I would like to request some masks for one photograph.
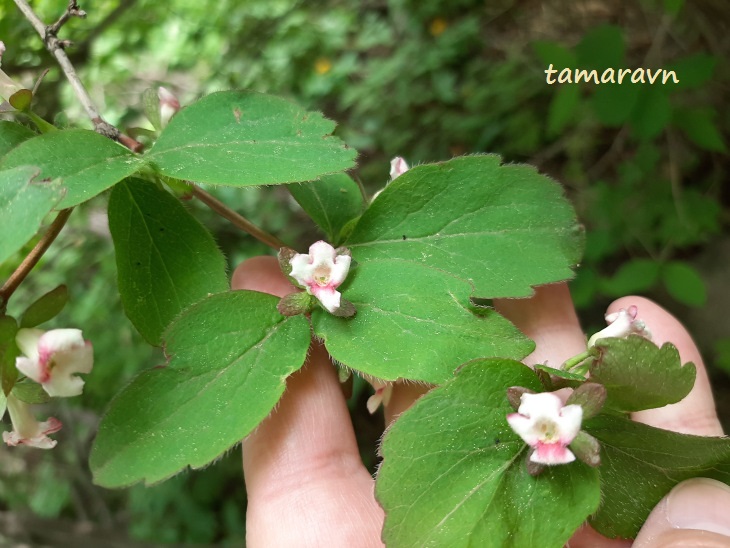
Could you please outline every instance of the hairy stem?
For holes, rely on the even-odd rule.
[[[52,223],[47,231],[33,249],[17,268],[0,289],[0,313],[4,313],[8,300],[30,272],[35,266],[59,234],[66,223],[74,208],[69,208],[60,211]]]
[[[235,226],[248,233],[261,242],[278,251],[281,248],[287,246],[282,241],[258,227],[195,184],[191,184],[191,191],[194,196],[220,215],[231,222]]]
[[[20,10],[43,40],[48,50],[56,59],[71,85],[77,98],[92,122],[97,132],[112,139],[122,141],[124,145],[136,152],[141,151],[142,145],[130,137],[121,135],[118,129],[104,120],[99,112],[85,87],[78,76],[64,49],[66,43],[58,39],[56,34],[63,24],[72,16],[81,16],[82,12],[78,8],[75,2],[71,2],[67,10],[56,23],[50,26],[44,24],[30,6],[26,0],[13,0]]]

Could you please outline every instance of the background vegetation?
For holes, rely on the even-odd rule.
[[[599,328],[606,305],[617,296],[639,292],[656,300],[686,321],[704,350],[725,424],[730,426],[730,330],[725,315],[730,306],[730,200],[727,150],[730,22],[725,0],[686,4],[681,0],[538,1],[534,0],[367,0],[123,1],[101,0],[80,6],[89,12],[86,20],[72,20],[61,33],[76,43],[68,51],[107,119],[123,128],[148,127],[142,114],[142,91],[163,84],[175,92],[183,104],[218,89],[249,88],[287,96],[339,122],[338,134],[362,153],[355,174],[372,192],[386,184],[389,158],[400,154],[413,163],[447,159],[458,154],[495,151],[511,162],[529,162],[563,183],[588,231],[585,260],[571,288],[587,332]],[[237,450],[206,471],[185,474],[155,487],[112,492],[92,486],[86,462],[97,421],[112,395],[136,372],[162,361],[161,352],[147,348],[124,316],[117,296],[113,250],[106,223],[104,196],[80,207],[56,244],[15,298],[17,307],[64,282],[70,286],[73,301],[56,321],[57,325],[82,327],[96,348],[96,366],[83,397],[53,411],[66,425],[53,452],[0,449],[0,541],[24,541],[36,545],[71,545],[81,537],[97,546],[171,542],[242,544],[244,536],[245,497]],[[9,0],[0,5],[0,37],[8,47],[2,69],[30,84],[47,69],[35,111],[58,124],[88,126],[66,82],[32,30]],[[226,203],[300,249],[318,236],[283,188],[221,189],[214,190]],[[642,67],[675,69],[680,85],[546,85],[543,71],[550,63],[571,68]],[[188,204],[210,229],[234,266],[244,258],[269,251],[193,201]],[[359,385],[352,400],[353,419],[362,432],[363,459],[373,466],[382,417],[368,417],[364,404],[365,390]],[[64,10],[65,0],[37,0],[33,5],[47,23]],[[0,267],[0,279],[12,272],[13,260]]]

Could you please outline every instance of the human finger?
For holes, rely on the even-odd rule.
[[[528,365],[545,364],[557,368],[567,359],[585,350],[586,340],[580,326],[572,301],[567,284],[562,283],[536,287],[534,297],[526,299],[498,299],[494,301],[495,308],[528,337],[535,341],[536,349],[522,361]]]
[[[383,520],[382,511],[373,498],[373,479],[362,464],[348,412],[335,372],[323,347],[316,343],[311,349],[305,366],[287,379],[287,388],[277,408],[243,441],[243,464],[248,496],[247,525],[247,542],[249,546],[380,545],[379,535]],[[232,287],[273,293],[282,296],[294,289],[280,272],[274,257],[258,257],[244,262],[234,273]]]
[[[685,547],[730,548],[730,487],[718,481],[705,478],[695,478],[680,483],[655,507],[642,528],[634,543],[634,548],[662,548]]]

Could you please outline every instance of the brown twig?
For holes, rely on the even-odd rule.
[[[57,36],[58,32],[67,21],[73,17],[85,18],[87,13],[79,8],[76,0],[70,0],[66,10],[56,22],[46,28],[46,34],[53,36]]]
[[[78,76],[64,49],[69,43],[58,39],[57,32],[71,16],[85,16],[84,12],[78,9],[75,1],[71,1],[65,13],[52,25],[46,26],[35,13],[26,0],[14,0],[16,5],[42,38],[48,50],[56,59],[71,85],[79,101],[94,125],[96,131],[105,136],[121,142],[133,151],[138,152],[142,149],[142,144],[127,136],[122,137],[121,132],[114,126],[103,119],[85,87]]]
[[[246,232],[261,242],[278,251],[282,247],[287,247],[281,240],[261,229],[202,189],[195,184],[191,184],[191,193],[214,211],[229,221],[237,227]]]
[[[0,289],[0,313],[4,313],[8,300],[25,278],[38,262],[59,234],[66,223],[73,209],[69,208],[60,211],[47,231],[33,249],[17,268]]]

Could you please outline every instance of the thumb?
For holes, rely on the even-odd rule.
[[[705,478],[695,478],[680,483],[655,507],[639,533],[633,546],[635,548],[676,548],[690,546],[704,548],[730,548],[730,487],[718,481]]]

